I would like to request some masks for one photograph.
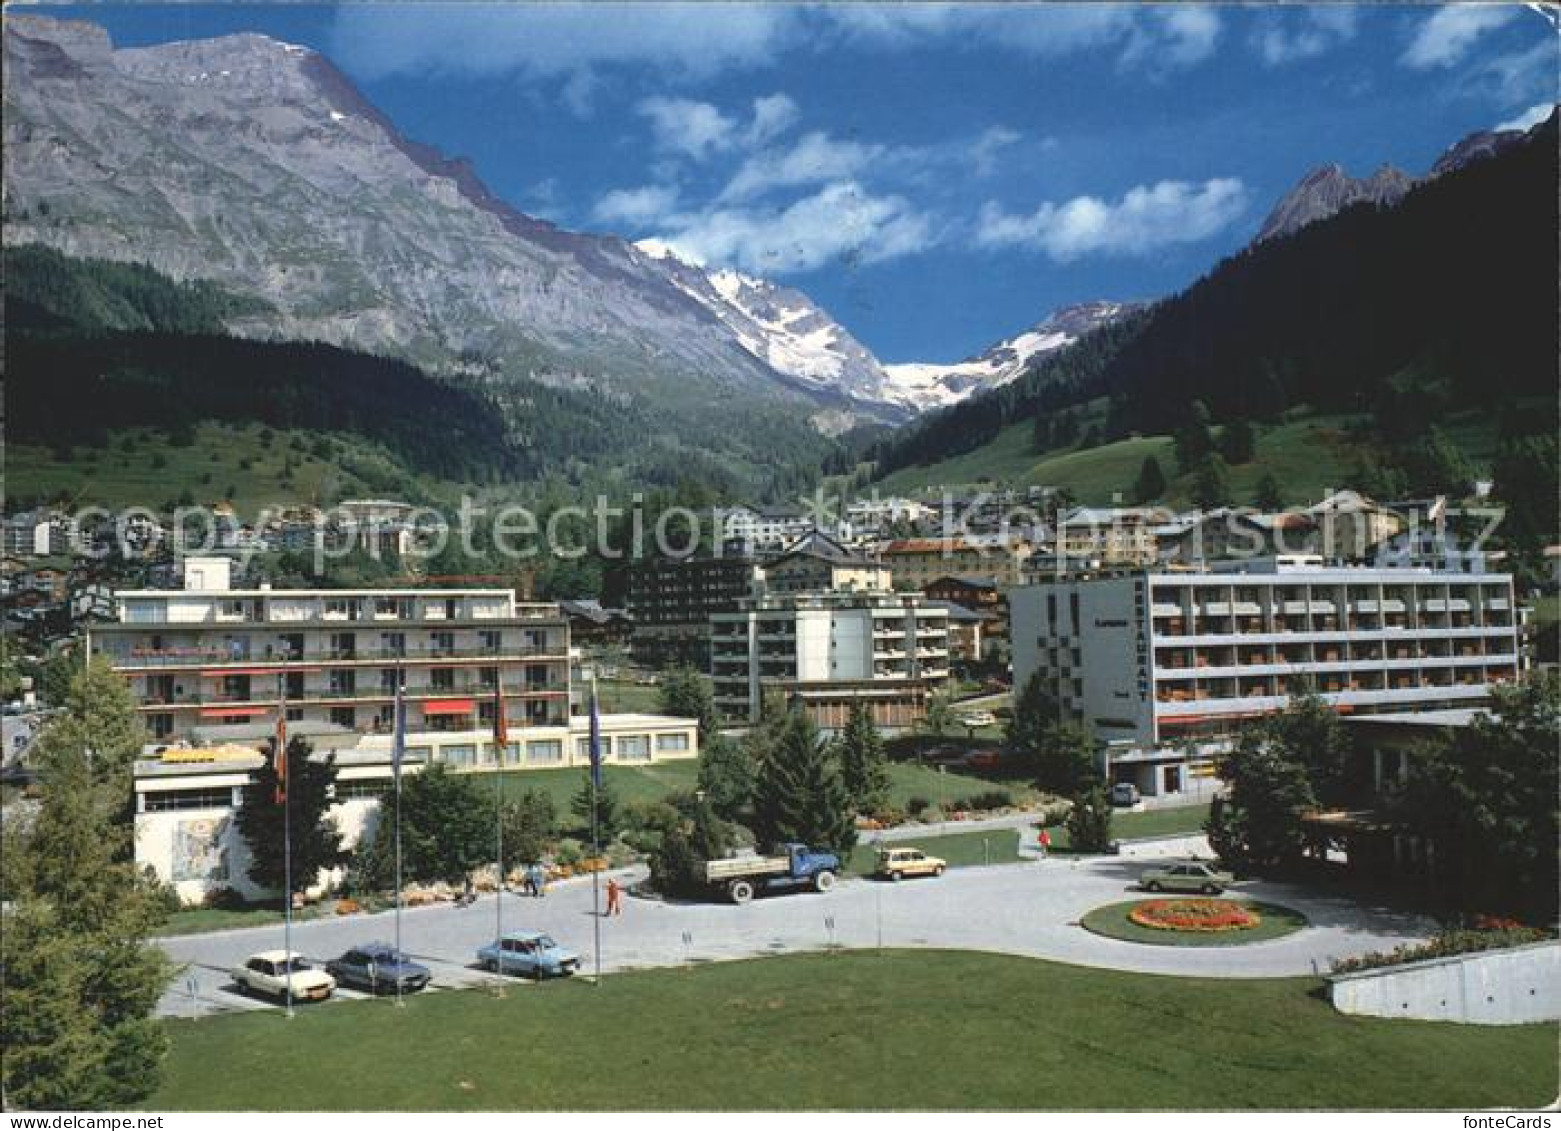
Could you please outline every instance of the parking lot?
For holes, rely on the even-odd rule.
[[[1278,977],[1326,972],[1329,960],[1425,939],[1435,928],[1431,921],[1412,914],[1286,885],[1255,881],[1238,885],[1237,894],[1284,904],[1304,912],[1312,926],[1286,938],[1236,947],[1190,948],[1148,946],[1101,938],[1076,925],[1087,910],[1136,894],[1136,877],[1152,858],[1186,852],[1186,842],[1170,842],[1130,858],[1062,858],[953,870],[941,878],[893,883],[846,879],[827,897],[811,893],[765,897],[741,908],[718,902],[669,902],[629,897],[621,917],[601,920],[603,972],[752,957],[830,947],[950,948],[1007,953],[1093,966],[1160,974],[1224,978]],[[227,971],[253,953],[283,946],[281,924],[165,939],[164,948],[183,968],[161,1000],[163,1014],[184,1016],[232,1009],[274,1008],[274,1003],[237,992]],[[433,971],[433,990],[488,984],[530,985],[513,978],[499,979],[477,968],[474,952],[496,936],[495,897],[488,896],[465,908],[439,905],[404,910],[402,947]],[[555,885],[542,900],[508,895],[503,900],[503,929],[541,929],[582,956],[582,974],[593,970],[591,883],[577,880]],[[357,944],[393,940],[393,912],[308,921],[293,926],[292,948],[321,963]],[[363,996],[352,991],[338,991],[344,1000]]]

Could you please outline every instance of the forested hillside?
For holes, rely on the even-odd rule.
[[[1415,187],[1396,207],[1356,206],[1287,237],[1265,242],[1223,262],[1191,287],[1136,318],[1104,329],[1044,361],[1013,386],[934,416],[872,447],[880,476],[975,450],[992,441],[1004,427],[1032,420],[1035,451],[1108,442],[1134,434],[1167,435],[1232,425],[1238,435],[1297,413],[1362,414],[1369,424],[1357,437],[1364,486],[1388,493],[1445,488],[1465,456],[1442,426],[1479,413],[1501,433],[1502,449],[1493,463],[1499,486],[1530,476],[1521,465],[1554,466],[1557,344],[1557,126],[1554,114],[1520,145]],[[1099,433],[1082,438],[1065,426],[1091,401],[1108,405]],[[1553,482],[1545,501],[1522,499],[1534,522],[1554,509]]]
[[[228,320],[251,312],[254,302],[207,283],[178,283],[143,265],[71,258],[38,246],[22,246],[6,254],[7,434],[12,444],[37,445],[65,454],[72,445],[103,446],[117,431],[154,428],[179,439],[203,422],[354,435],[381,446],[413,472],[466,484],[525,484],[547,479],[626,493],[642,485],[672,486],[692,476],[723,491],[779,492],[804,486],[839,444],[803,429],[810,442],[798,444],[795,422],[772,406],[755,406],[745,433],[705,437],[698,426],[681,425],[671,409],[632,412],[610,392],[540,380],[489,380],[481,358],[472,357],[461,380],[437,378],[405,362],[317,343],[263,341],[232,336],[223,330]]]

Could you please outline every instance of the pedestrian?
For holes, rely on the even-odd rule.
[[[615,876],[608,880],[606,915],[611,916],[617,916],[622,914],[622,888]]]
[[[539,898],[545,896],[546,873],[540,862],[532,865],[530,876],[533,896]]]
[[[1040,832],[1038,842],[1041,858],[1045,858],[1049,856],[1052,842],[1049,830],[1043,827]]]

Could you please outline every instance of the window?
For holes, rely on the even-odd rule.
[[[430,686],[437,691],[448,691],[454,689],[454,670],[447,668],[436,668],[430,671]]]
[[[499,672],[498,667],[481,667],[479,671],[479,686],[485,690],[492,691],[498,686]]]
[[[383,654],[392,657],[404,657],[406,653],[406,634],[401,632],[381,633],[381,643]]]
[[[153,736],[160,739],[171,735],[174,728],[174,722],[172,714],[161,713],[150,715],[148,719]]]
[[[675,752],[686,751],[690,749],[689,736],[686,732],[675,734],[661,734],[656,736],[655,741],[657,752]]]
[[[351,707],[331,707],[329,716],[330,722],[335,725],[355,730],[356,722],[355,709]]]
[[[480,650],[487,652],[499,652],[502,647],[502,632],[495,630],[485,629],[478,632]]]
[[[355,692],[356,674],[353,669],[332,669],[328,674],[330,692],[334,694],[351,694]]]
[[[431,652],[435,655],[449,655],[454,653],[454,633],[445,631],[431,633],[430,640]]]
[[[428,746],[407,746],[404,751],[403,764],[412,764],[421,763],[425,764],[431,760],[432,748]]]
[[[442,748],[441,752],[443,761],[457,769],[468,768],[475,766],[477,753],[475,745],[465,744],[449,745]]]
[[[356,649],[356,634],[348,632],[333,633],[330,638],[331,655],[335,658],[349,659],[354,658]]]
[[[387,792],[390,787],[389,783],[380,779],[338,781],[334,788],[334,799],[338,802],[356,800],[377,799]]]
[[[649,760],[651,755],[649,741],[649,737],[645,735],[625,735],[617,738],[618,758],[622,761],[628,761]]]
[[[146,793],[144,808],[148,812],[216,808],[228,808],[232,803],[232,790],[228,787]]]
[[[527,761],[531,763],[554,763],[561,762],[563,758],[563,745],[562,740],[540,740],[527,743]],[[589,744],[587,739],[586,757],[589,757]]]
[[[380,690],[387,694],[394,694],[397,684],[397,670],[388,668],[380,670]]]
[[[591,756],[590,737],[581,737],[576,740],[576,758],[588,762]],[[601,742],[601,749],[603,761],[610,757],[611,747],[611,738],[602,735]]]

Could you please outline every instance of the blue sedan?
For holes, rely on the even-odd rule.
[[[326,970],[341,983],[374,993],[387,992],[415,992],[425,987],[431,979],[431,970],[385,943],[373,943],[354,948],[326,964]]]
[[[578,968],[580,961],[578,954],[561,947],[546,934],[530,931],[509,932],[477,952],[478,961],[486,969],[500,973],[525,975],[535,978],[568,976]]]

